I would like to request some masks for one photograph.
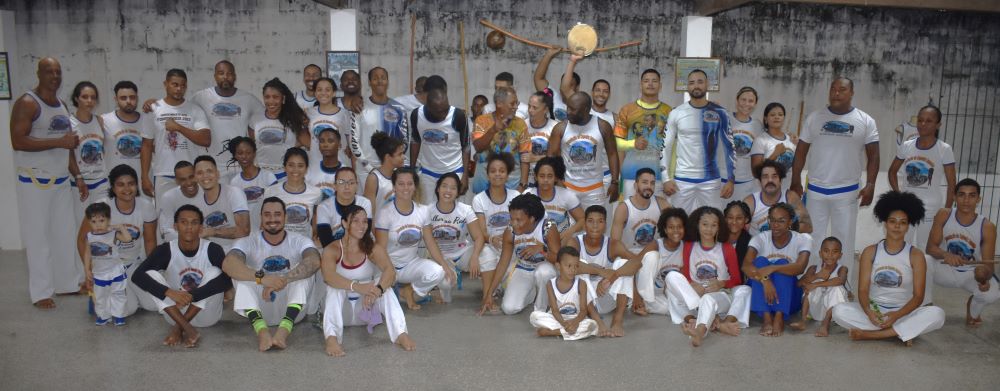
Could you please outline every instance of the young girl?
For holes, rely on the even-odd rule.
[[[480,255],[485,245],[485,235],[481,226],[478,222],[479,218],[470,206],[464,203],[456,201],[461,183],[460,179],[456,173],[448,173],[437,179],[435,190],[437,198],[436,204],[429,208],[429,216],[427,224],[424,228],[424,237],[432,237],[437,243],[443,257],[451,261],[456,272],[467,271],[472,279],[479,278],[480,272]],[[450,280],[446,279],[440,283],[441,302],[450,303],[452,285]],[[472,237],[472,247],[469,246],[469,237]]]
[[[341,142],[341,136],[339,131],[331,127],[322,127],[318,135],[318,146],[321,157],[319,164],[311,165],[308,170],[306,181],[312,186],[319,188],[323,194],[322,199],[324,201],[332,197],[336,193],[335,176],[343,163],[339,158]]]
[[[646,303],[647,309],[650,313],[659,314],[669,314],[676,325],[682,323],[687,311],[682,312],[670,311],[670,294],[666,287],[666,275],[672,271],[680,271],[683,265],[682,248],[683,240],[688,219],[688,215],[683,209],[670,207],[664,210],[658,218],[656,229],[661,239],[649,243],[643,250],[643,254],[655,250],[659,256],[655,275],[653,279],[654,291],[654,299]]]
[[[108,204],[100,202],[89,205],[85,212],[91,229],[86,236],[87,245],[84,252],[83,259],[87,285],[94,293],[94,308],[96,315],[96,326],[107,325],[110,317],[116,326],[125,325],[127,295],[125,294],[127,283],[126,273],[118,255],[118,242],[132,242],[133,238],[124,225],[110,226],[111,210]]]
[[[371,139],[371,143],[381,163],[380,167],[373,170],[368,173],[364,187],[364,197],[368,199],[376,212],[389,202],[393,201],[393,192],[390,178],[396,169],[403,167],[405,160],[405,145],[398,139],[392,138],[383,132],[376,132]],[[373,219],[378,216],[373,214]]]
[[[764,132],[755,141],[750,153],[752,167],[754,171],[766,160],[772,160],[777,162],[784,168],[786,173],[792,173],[792,167],[794,159],[797,137],[785,133],[783,129],[785,125],[785,118],[786,112],[784,106],[776,102],[771,102],[764,109]],[[792,181],[792,179],[782,181],[782,193],[788,190]]]
[[[313,219],[316,208],[322,198],[322,192],[317,188],[309,185],[305,180],[307,169],[309,162],[309,157],[305,151],[299,148],[291,148],[286,151],[283,161],[283,166],[286,173],[286,179],[269,187],[264,191],[263,200],[274,195],[286,203],[286,230],[300,234],[309,238],[315,238],[313,230]]]
[[[762,124],[750,116],[756,107],[758,100],[758,95],[754,88],[746,86],[740,89],[736,96],[736,111],[731,113],[730,118],[735,156],[735,184],[734,191],[729,200],[740,200],[758,190],[757,183],[754,179],[751,168],[751,155],[752,147],[762,131]]]
[[[561,158],[551,157],[545,157],[538,160],[533,169],[536,187],[528,189],[526,193],[538,195],[546,209],[546,217],[554,222],[560,233],[560,242],[565,242],[571,238],[578,232],[582,230],[584,225],[584,214],[577,196],[565,187],[556,187],[556,181],[564,181],[565,166]]]
[[[579,251],[571,247],[564,247],[557,253],[556,262],[559,268],[559,276],[551,279],[545,289],[550,304],[550,311],[536,310],[530,314],[530,323],[536,328],[538,336],[562,336],[565,341],[571,341],[583,339],[595,335],[604,328],[600,317],[595,310],[588,292],[587,285],[577,273],[579,261]]]
[[[232,157],[229,164],[237,163],[241,169],[239,175],[234,175],[230,181],[230,185],[242,190],[246,198],[249,211],[251,233],[260,229],[260,217],[261,203],[265,189],[277,182],[277,178],[273,171],[262,169],[255,164],[257,153],[257,145],[251,138],[238,136],[229,141],[226,148],[231,153]],[[283,178],[286,174],[282,168],[280,172]]]
[[[323,330],[326,343],[325,352],[331,356],[340,357],[345,355],[342,347],[344,326],[368,325],[370,331],[383,319],[373,319],[376,312],[384,319],[391,341],[406,351],[415,350],[415,344],[408,334],[404,315],[396,296],[390,291],[395,282],[396,272],[385,249],[376,245],[372,239],[368,216],[362,207],[353,204],[343,210],[341,223],[345,229],[344,237],[325,246],[322,256],[322,274],[327,285],[323,323]]]
[[[808,320],[807,316],[814,320],[821,321],[821,327],[815,332],[815,337],[825,337],[829,335],[832,308],[838,304],[847,302],[847,290],[845,286],[848,274],[847,268],[838,263],[842,254],[842,243],[835,237],[831,236],[824,239],[821,245],[820,257],[822,261],[821,266],[810,266],[799,280],[798,285],[803,291],[804,297],[802,301],[802,317],[800,321],[794,322],[789,325],[793,329],[801,331],[805,330]]]
[[[511,215],[508,207],[511,201],[521,193],[506,187],[510,171],[514,169],[515,163],[513,156],[506,153],[490,153],[487,157],[487,172],[489,183],[487,190],[475,195],[472,206],[477,216],[481,229],[486,235],[486,244],[479,258],[483,280],[483,302],[489,304],[489,311],[495,313],[499,311],[499,307],[494,304],[492,298],[494,294],[493,290],[488,289],[492,284],[494,278],[502,280],[507,270],[500,271],[500,276],[495,276],[495,270],[503,249],[503,240],[505,231],[511,223]]]
[[[318,165],[323,157],[319,149],[319,135],[324,128],[332,128],[337,130],[341,137],[339,146],[348,146],[348,141],[344,137],[348,135],[355,119],[354,115],[348,111],[340,108],[334,100],[337,89],[337,85],[332,79],[323,77],[315,81],[315,95],[317,102],[316,106],[310,108],[305,112],[309,119],[309,125],[311,140],[309,147],[309,155],[314,165]],[[347,147],[338,150],[338,161],[348,165],[354,167],[354,155],[347,153]]]
[[[251,119],[251,130],[250,137],[255,143],[255,151],[260,150],[256,157],[256,163],[263,169],[271,173],[278,179],[284,179],[285,174],[282,160],[286,150],[293,147],[310,147],[310,136],[307,127],[309,121],[305,114],[286,85],[277,78],[273,78],[263,86],[263,103],[266,110],[262,113],[257,113],[255,117]],[[240,167],[245,167],[241,162]],[[253,176],[243,175],[248,178]]]
[[[686,314],[682,320],[682,331],[691,338],[692,345],[698,347],[709,330],[718,330],[729,335],[738,335],[741,328],[748,328],[750,297],[750,287],[741,284],[740,272],[734,249],[730,245],[723,242],[724,238],[721,227],[723,216],[721,210],[706,206],[694,210],[689,219],[683,251],[683,264],[681,270],[669,272],[666,279],[667,288],[672,296],[671,311]]]

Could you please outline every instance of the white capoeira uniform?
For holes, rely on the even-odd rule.
[[[856,108],[845,114],[836,114],[825,108],[813,112],[808,116],[799,141],[811,144],[807,164],[809,180],[805,196],[807,209],[813,221],[813,233],[818,237],[834,236],[841,240],[844,254],[850,274],[849,281],[857,281],[857,265],[854,259],[856,226],[858,208],[859,180],[863,166],[865,145],[879,142],[879,136],[875,121],[868,114]],[[818,265],[821,241],[815,241],[809,265]]]
[[[589,293],[599,313],[604,314],[608,313],[615,309],[617,296],[624,295],[631,300],[633,296],[633,276],[622,276],[615,280],[603,296],[597,296],[598,284],[604,279],[599,275],[592,275],[580,275],[585,281]],[[627,263],[626,259],[618,258],[614,260],[610,260],[609,249],[610,237],[602,236],[601,248],[595,253],[591,253],[586,247],[584,241],[584,233],[576,234],[575,238],[580,249],[580,261],[602,269],[617,270]],[[560,292],[556,291],[558,297]]]
[[[75,115],[70,118],[73,128],[80,140],[75,152],[75,156],[79,171],[83,178],[89,192],[87,200],[79,201],[79,197],[74,197],[75,214],[77,226],[81,223],[84,217],[86,207],[108,194],[109,185],[107,173],[115,166],[106,166],[107,156],[105,149],[105,142],[104,131],[96,115],[92,116],[90,122],[81,122]],[[78,195],[76,181],[71,181],[70,185],[74,189],[73,194]]]
[[[118,231],[113,230],[99,234],[92,232],[87,233],[87,243],[91,256],[93,280],[94,285],[93,292],[94,310],[98,319],[122,318],[126,317],[126,295],[127,277],[118,253],[116,235]]]
[[[263,109],[250,121],[250,127],[253,131],[254,139],[257,147],[256,158],[256,165],[271,174],[278,180],[284,179],[286,175],[283,166],[283,159],[287,150],[296,146],[298,141],[297,136],[292,130],[284,126],[278,118],[269,118]]]
[[[325,306],[323,314],[323,330],[325,338],[336,337],[339,343],[343,343],[343,326],[362,326],[368,324],[359,317],[363,309],[363,296],[354,292],[336,288],[326,285],[326,291]],[[403,311],[395,294],[391,292],[390,288],[384,288],[388,291],[375,301],[373,307],[382,314],[391,340],[394,344],[399,336],[408,331]],[[377,282],[381,273],[375,265],[366,257],[359,265],[349,266],[344,265],[343,251],[336,267],[336,273],[347,279],[361,283]]]
[[[721,179],[735,178],[734,165],[734,153],[732,131],[726,110],[717,104],[710,102],[704,107],[693,107],[689,101],[671,110],[668,117],[660,166],[664,181],[675,181],[678,190],[670,199],[671,204],[684,210],[689,214],[701,206],[711,206],[721,209],[723,200],[720,196]],[[676,154],[674,170],[670,169],[672,165],[671,158]],[[725,165],[725,172],[720,168],[720,161]]]
[[[433,260],[419,257],[419,245],[422,241],[422,228],[429,223],[427,207],[412,201],[412,211],[408,214],[404,214],[399,211],[394,202],[384,206],[375,219],[375,229],[386,233],[388,239],[387,248],[388,254],[396,270],[396,281],[401,284],[411,284],[415,294],[420,297],[426,296],[434,287],[439,285],[445,277],[444,269]]]
[[[189,323],[195,327],[209,327],[218,322],[222,315],[223,305],[223,296],[222,291],[199,299],[198,288],[205,288],[219,278],[227,278],[221,268],[224,257],[221,247],[207,240],[200,240],[199,247],[193,256],[187,257],[179,247],[176,239],[158,247],[154,252],[139,268],[136,272],[143,273],[162,288],[181,290],[193,294],[195,301],[190,304],[202,309]],[[164,310],[177,304],[165,295],[161,298],[146,290],[140,293],[153,302],[168,323],[174,326],[174,322]],[[161,261],[156,265],[151,267],[147,263],[153,260]],[[134,274],[131,278],[140,286]],[[179,309],[182,314],[186,311],[187,307]],[[161,262],[168,262],[164,266]]]
[[[598,331],[598,324],[592,319],[583,319],[579,324],[575,333],[570,333],[565,330],[550,311],[536,310],[530,314],[529,321],[533,327],[560,331],[565,341],[574,341],[594,336]],[[574,320],[579,315],[580,309],[589,303],[581,303],[580,298],[579,285],[586,277],[576,276],[570,289],[565,292],[560,291],[557,285],[557,277],[552,278],[549,282],[555,296],[556,301],[551,310],[559,311],[564,321]],[[585,300],[591,301],[590,293],[585,296]]]
[[[14,151],[14,162],[17,168],[17,199],[20,216],[21,237],[25,247],[28,266],[30,299],[34,302],[49,298],[55,294],[77,292],[84,277],[82,263],[75,258],[76,228],[66,220],[74,211],[73,195],[69,183],[69,152],[65,149],[58,148],[35,152]],[[55,106],[51,106],[40,98],[31,90],[25,94],[37,102],[39,111],[33,120],[28,136],[37,139],[57,139],[72,131],[70,115],[61,101]]]
[[[352,128],[349,147],[356,158],[356,173],[359,178],[364,178],[371,170],[379,168],[381,164],[380,160],[371,144],[372,137],[375,133],[384,132],[391,138],[396,138],[403,142],[404,150],[408,151],[410,145],[408,116],[416,107],[409,109],[405,108],[403,104],[398,101],[391,99],[384,104],[377,104],[366,98],[361,112]],[[404,165],[409,165],[409,154],[404,152]],[[359,194],[364,192],[364,181],[359,186]],[[422,105],[417,101],[417,106]]]
[[[604,180],[604,176],[609,173],[606,158],[603,163],[599,156],[606,153],[604,141],[599,125],[600,119],[592,115],[590,121],[583,125],[577,125],[567,122],[563,135],[560,148],[562,157],[566,164],[566,169],[564,185],[570,190],[574,192],[579,200],[580,206],[584,209],[592,205],[601,205],[606,207],[608,202]]]
[[[647,309],[650,313],[671,315],[675,322],[682,321],[687,312],[676,314],[670,312],[670,293],[666,286],[666,276],[672,271],[680,271],[683,266],[682,244],[679,244],[675,249],[670,249],[665,246],[662,239],[657,240],[658,252],[656,272],[653,279],[654,293],[654,298],[646,302]]]
[[[338,153],[338,160],[343,165],[350,165],[351,161],[345,151],[346,146],[349,145],[352,129],[355,125],[356,117],[354,113],[349,110],[342,108],[335,113],[331,114],[324,113],[320,111],[319,106],[315,106],[307,109],[306,114],[309,119],[310,138],[311,140],[309,148],[309,161],[310,169],[319,165],[322,160],[322,155],[319,150],[319,136],[322,131],[329,128],[333,128],[339,132],[341,137],[340,143],[341,147]]]
[[[375,214],[384,207],[390,204],[395,200],[394,189],[391,178],[384,175],[377,169],[372,169],[368,174],[368,176],[375,176],[377,180],[377,185],[373,206]],[[376,218],[373,214],[372,219]]]
[[[761,135],[763,126],[760,121],[750,118],[748,122],[743,122],[736,118],[735,113],[730,113],[728,120],[732,130],[732,134],[734,157],[734,170],[735,180],[734,191],[731,197],[724,199],[723,204],[735,200],[741,200],[759,189],[759,182],[753,177],[751,163],[752,148],[757,139]],[[723,178],[721,182],[726,183],[729,179]]]
[[[553,189],[554,194],[551,198],[547,199],[542,198],[537,187],[528,188],[525,192],[539,196],[546,211],[546,218],[554,222],[559,232],[563,232],[571,226],[572,218],[570,212],[581,207],[579,200],[572,191],[562,187],[556,186]]]
[[[428,210],[427,226],[431,227],[432,234],[444,258],[452,262],[457,272],[468,271],[472,255],[469,237],[469,226],[477,223],[478,217],[470,205],[460,202],[456,202],[454,208],[447,212],[440,210],[437,204],[427,206]],[[451,302],[452,298],[451,291],[453,286],[446,278],[439,283],[443,301]]]
[[[344,165],[341,161],[337,166],[329,167],[325,166],[322,161],[317,165],[311,165],[308,170],[305,179],[308,184],[319,189],[322,193],[321,202],[329,199],[335,196],[336,192],[336,172]]]
[[[225,147],[229,140],[238,136],[246,136],[247,131],[256,115],[265,111],[262,102],[255,96],[245,90],[237,89],[232,96],[220,96],[215,87],[209,87],[195,93],[191,100],[203,110],[206,115],[211,131],[211,142],[208,148],[209,155],[218,158],[228,153]],[[226,182],[239,172],[239,165],[230,166],[223,163],[218,165],[221,181]]]
[[[425,115],[426,106],[422,106],[412,112],[410,116],[410,125],[411,139],[418,143],[420,148],[417,164],[420,168],[420,192],[422,196],[421,201],[428,204],[436,200],[435,188],[437,180],[446,173],[455,173],[461,178],[464,174],[463,153],[469,143],[469,134],[468,123],[464,111],[450,106],[447,116],[438,122],[431,122]]]
[[[885,241],[877,243],[870,276],[870,298],[879,313],[884,314],[890,312],[897,311],[908,303],[913,294],[913,273],[910,259],[911,245],[907,242],[899,253],[892,254],[885,249]],[[918,336],[941,328],[945,321],[945,312],[938,306],[921,306],[897,320],[891,327],[902,341],[910,341]],[[832,320],[845,329],[858,329],[872,331],[881,329],[872,323],[858,302],[838,304],[832,311]]]
[[[753,213],[747,228],[751,236],[756,236],[761,233],[770,231],[768,217],[770,208],[774,204],[766,204],[763,200],[762,193],[759,191],[752,194],[753,200]],[[787,203],[787,191],[782,191],[779,198],[775,203]]]
[[[232,251],[242,252],[246,260],[246,266],[255,271],[262,270],[267,275],[283,276],[298,266],[307,251],[318,251],[310,239],[298,234],[286,231],[286,236],[276,245],[265,240],[263,232],[240,239],[234,244]],[[254,281],[234,281],[235,291],[234,312],[245,317],[248,310],[259,310],[262,317],[269,326],[276,326],[281,322],[289,305],[297,304],[305,308],[313,285],[312,276],[290,282],[281,290],[275,293],[274,298],[268,301],[261,297],[265,288]],[[298,322],[305,317],[307,311],[300,311],[294,322]]]
[[[157,223],[157,215],[151,200],[145,197],[136,196],[132,210],[125,212],[120,209],[115,199],[98,198],[97,202],[103,202],[109,205],[111,210],[110,224],[115,225],[124,225],[126,229],[132,238],[130,242],[116,242],[118,256],[127,276],[130,277],[135,267],[147,257],[144,242],[145,235],[155,235],[155,232],[145,232],[145,223]],[[126,300],[124,316],[133,315],[139,307],[149,311],[156,311],[157,307],[151,296],[136,294],[141,290],[128,278],[126,291]]]
[[[494,203],[489,196],[489,190],[476,194],[473,200],[472,207],[478,218],[485,222],[487,242],[480,255],[481,272],[487,272],[495,270],[499,262],[500,255],[502,251],[503,236],[505,231],[510,225],[510,214],[508,206],[512,199],[521,194],[515,190],[505,189],[505,200],[499,204]],[[502,271],[503,275],[508,271]],[[499,278],[503,278],[502,274]]]
[[[923,150],[917,146],[917,139],[904,142],[898,149],[895,159],[902,161],[902,166],[897,175],[900,191],[906,191],[916,194],[924,203],[926,213],[923,221],[918,225],[911,228],[906,240],[921,250],[925,249],[936,212],[944,206],[944,196],[942,192],[942,185],[946,183],[945,167],[955,167],[955,158],[951,146],[942,140],[936,140],[932,147]]]
[[[313,236],[313,230],[312,226],[314,209],[320,202],[322,195],[321,189],[306,184],[305,190],[299,193],[294,193],[290,192],[285,189],[286,181],[282,181],[267,188],[264,193],[263,200],[272,196],[280,198],[285,204],[286,212],[285,230],[296,233],[311,239]]]
[[[177,233],[174,227],[174,215],[179,207],[187,204],[196,205],[202,198],[203,191],[200,186],[196,186],[196,193],[193,197],[189,198],[183,193],[179,187],[174,187],[163,193],[157,193],[155,206],[158,214],[158,228],[159,234],[158,243],[162,244],[169,241],[177,239]]]
[[[513,235],[513,244],[512,259],[516,261],[513,270],[508,278],[507,285],[501,304],[501,310],[506,314],[510,315],[518,313],[533,302],[535,311],[543,311],[548,307],[547,293],[545,293],[545,284],[558,274],[554,266],[546,260],[545,253],[556,249],[549,249],[545,241],[545,234],[548,229],[554,229],[554,223],[544,219],[536,222],[535,226],[526,233]],[[525,248],[541,244],[544,252],[525,258],[521,254]],[[498,278],[503,276],[494,276]]]
[[[994,275],[990,281],[989,289],[985,292],[980,291],[978,282],[974,279],[976,264],[954,267],[944,263],[928,255],[927,259],[932,262],[933,268],[928,267],[928,275],[933,274],[933,282],[944,287],[964,289],[972,295],[969,311],[972,318],[978,318],[986,306],[1000,300],[1000,280]],[[944,250],[962,257],[968,262],[979,262],[984,258],[981,249],[983,242],[982,231],[987,217],[981,214],[977,215],[973,223],[967,226],[960,223],[957,219],[956,213],[953,209],[942,229],[942,246]]]
[[[754,156],[760,156],[765,160],[769,159],[779,144],[784,146],[784,151],[776,157],[775,161],[785,169],[785,177],[782,181],[781,190],[785,192],[789,190],[792,180],[794,158],[796,146],[792,141],[790,136],[784,133],[784,138],[779,140],[766,131],[763,131],[755,140],[750,153],[752,158]],[[759,188],[759,182],[757,187]]]
[[[696,283],[707,284],[710,279],[730,280],[731,276],[724,258],[722,245],[717,243],[715,247],[706,250],[698,243],[684,245],[692,245],[691,253],[687,262],[689,276],[685,277],[680,271],[669,272],[666,277],[666,282],[672,321],[679,325],[687,315],[696,315],[696,325],[710,326],[716,316],[734,316],[742,329],[749,326],[751,287],[744,285],[735,285],[727,295],[726,290],[704,294],[700,297],[690,284],[689,280]]]
[[[532,125],[530,121],[526,119],[528,135],[531,143],[531,150],[529,154],[536,161],[547,156],[548,145],[552,130],[558,122],[552,119],[546,118],[546,122],[542,126],[537,128]],[[533,189],[536,185],[534,168],[535,164],[531,163],[529,167],[528,184]]]
[[[809,292],[806,298],[809,304],[809,315],[811,319],[818,321],[823,321],[828,311],[839,304],[848,302],[848,292],[843,284],[838,286],[818,287]],[[812,282],[823,282],[838,277],[842,265],[838,264],[827,278],[817,278]],[[821,266],[817,266],[817,275],[821,270]]]
[[[321,226],[330,226],[332,233],[332,240],[335,241],[339,240],[344,236],[346,231],[342,222],[341,207],[338,203],[335,197],[326,200],[319,204],[316,214],[317,228]],[[372,216],[372,207],[369,200],[359,195],[355,195],[353,204],[362,207],[368,216]]]
[[[233,186],[222,183],[218,183],[219,191],[218,198],[212,203],[208,203],[206,190],[202,190],[201,197],[196,197],[194,205],[203,213],[204,219],[203,226],[207,228],[229,228],[236,227],[236,216],[239,214],[249,214],[247,199],[243,191]],[[210,240],[222,246],[224,251],[228,252],[232,247],[236,239],[232,239],[217,237],[212,237]]]
[[[104,134],[106,167],[109,171],[121,164],[125,164],[133,168],[137,174],[141,174],[141,165],[140,156],[142,140],[141,130],[143,121],[142,112],[136,112],[139,116],[135,121],[129,122],[119,117],[116,111],[112,111],[101,116],[104,122]]]
[[[604,120],[610,124],[613,130],[616,124],[615,113],[608,109],[603,112],[598,112],[592,108],[590,111],[590,114],[598,117],[599,118]]]
[[[304,111],[316,105],[316,100],[315,96],[313,97],[308,97],[305,90],[302,90],[295,94],[295,98],[296,102],[299,106]]]
[[[194,130],[209,129],[209,124],[205,112],[197,105],[188,99],[178,106],[171,106],[161,99],[152,104],[152,111],[143,117],[143,138],[153,140],[154,146],[154,151],[149,174],[154,183],[156,205],[159,206],[162,196],[169,190],[177,187],[174,177],[174,165],[181,161],[193,162],[195,158],[208,152],[206,148],[196,144],[188,139],[180,133],[167,131],[165,127],[166,121],[172,119],[180,125]]]
[[[229,181],[229,185],[236,187],[243,192],[246,198],[247,208],[249,211],[251,234],[260,229],[261,219],[261,210],[264,191],[270,186],[276,183],[277,179],[274,173],[261,168],[258,173],[254,178],[244,178],[242,173],[237,174]]]
[[[654,195],[649,201],[649,205],[643,210],[636,207],[631,197],[626,198],[623,204],[626,208],[626,219],[621,238],[622,243],[628,251],[637,254],[641,253],[644,247],[655,240],[656,226],[661,211],[659,205],[660,198]],[[654,281],[658,272],[658,261],[659,255],[655,252],[650,252],[643,256],[641,266],[635,277],[638,294],[647,302],[655,300],[655,294]]]

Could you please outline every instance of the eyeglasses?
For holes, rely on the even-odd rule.
[[[355,185],[358,183],[357,181],[340,179],[341,180],[337,180],[334,182],[338,185]]]

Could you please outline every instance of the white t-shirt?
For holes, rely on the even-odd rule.
[[[713,279],[717,279],[720,281],[727,281],[731,278],[729,270],[724,258],[724,253],[722,244],[718,243],[713,247],[709,249],[705,249],[697,241],[693,245],[689,260],[689,276],[692,281],[698,283],[706,283]]]
[[[503,236],[504,232],[510,225],[510,214],[508,206],[512,199],[521,194],[515,190],[505,189],[506,195],[505,200],[500,204],[494,203],[490,198],[487,190],[475,195],[472,206],[475,213],[483,218],[486,226],[487,241],[498,253],[502,250]]]
[[[120,269],[121,265],[117,247],[116,230],[111,230],[104,233],[87,232],[86,239],[90,252],[92,264],[92,273],[99,278],[114,272]]]
[[[309,119],[310,136],[311,140],[309,150],[309,159],[310,166],[318,165],[322,158],[319,148],[319,136],[322,130],[331,127],[339,132],[341,137],[340,149],[338,153],[338,160],[343,164],[350,165],[350,160],[344,149],[348,146],[354,124],[355,116],[348,110],[342,108],[333,114],[327,114],[320,111],[318,106],[314,106],[305,111]]]
[[[462,257],[470,248],[469,232],[468,225],[473,224],[478,218],[471,206],[457,201],[455,206],[450,212],[446,213],[440,210],[437,205],[428,205],[428,216],[427,225],[431,227],[433,236],[445,259],[452,260]]]
[[[79,143],[75,150],[75,156],[80,174],[89,182],[106,178],[105,158],[104,132],[96,116],[92,116],[90,122],[83,122],[73,115],[70,118],[73,130],[77,135],[79,139]]]
[[[943,206],[944,200],[942,192],[942,185],[945,181],[944,166],[955,165],[955,157],[951,146],[943,141],[938,139],[929,149],[921,149],[917,144],[917,139],[913,139],[902,144],[897,151],[896,158],[903,161],[902,166],[898,173],[898,178],[901,190],[914,193],[926,204],[929,217],[934,215],[930,212]]]
[[[787,190],[788,186],[790,185],[796,145],[791,141],[791,137],[785,133],[783,140],[777,139],[765,131],[756,138],[751,149],[750,155],[755,156],[759,155],[764,159],[768,159],[774,152],[778,145],[784,145],[785,151],[779,155],[775,161],[784,167],[786,175],[783,181],[783,190]]]
[[[376,212],[395,199],[394,188],[390,178],[385,176],[378,169],[374,169],[369,172],[368,176],[375,176],[377,180],[376,185],[377,183],[373,206]]]
[[[316,97],[309,97],[306,95],[306,91],[302,90],[295,94],[296,102],[304,111],[316,105]]]
[[[110,199],[105,197],[96,202],[103,202],[110,206],[111,212],[111,217],[110,221],[112,225],[124,225],[133,240],[130,242],[117,242],[118,255],[123,263],[129,264],[143,261],[146,257],[146,253],[144,247],[143,235],[151,235],[155,233],[151,232],[143,232],[145,223],[152,223],[157,221],[157,215],[152,201],[144,197],[136,197],[133,209],[127,214],[120,210],[114,199]]]
[[[791,237],[788,243],[782,247],[778,247],[773,241],[772,233],[769,231],[757,235],[752,238],[749,243],[749,247],[754,248],[757,252],[759,257],[765,257],[772,265],[783,258],[790,264],[794,264],[801,253],[810,254],[813,242],[811,235],[790,231]]]
[[[137,174],[141,172],[140,156],[142,140],[141,130],[143,121],[143,117],[140,112],[137,121],[129,122],[122,119],[113,111],[103,115],[105,152],[106,166],[109,171],[121,164],[125,164],[133,168]]]
[[[742,183],[754,180],[751,167],[751,162],[752,148],[762,131],[762,124],[758,121],[751,118],[748,122],[743,122],[737,119],[734,114],[730,114],[729,122],[731,126],[732,131],[735,171],[735,179],[737,183]]]
[[[567,116],[567,106],[563,100],[561,93],[558,87],[554,88],[550,85],[546,88],[548,88],[552,91],[553,105],[553,112],[556,120],[561,121],[566,120]]]
[[[458,170],[463,167],[462,155],[469,140],[469,131],[464,111],[451,106],[445,118],[438,122],[432,122],[426,117],[425,110],[426,106],[422,106],[411,113],[410,122],[413,140],[417,140],[420,144],[418,163],[422,171],[427,171],[441,175]]]
[[[423,105],[416,96],[415,94],[406,95],[392,98],[392,100],[399,104],[405,113],[408,113],[417,108]]]
[[[371,143],[372,136],[376,133],[383,132],[392,138],[403,140],[404,150],[409,150],[409,115],[413,110],[405,110],[399,102],[391,100],[384,104],[375,104],[370,98],[365,100],[363,109],[358,117],[351,133],[346,135],[350,140],[350,148],[358,160],[363,170],[367,170],[380,167],[381,163]],[[404,153],[404,165],[408,165],[409,153]]]
[[[277,244],[272,244],[265,240],[263,231],[238,240],[233,246],[233,250],[238,250],[244,254],[246,259],[246,265],[253,270],[262,270],[266,274],[273,274],[284,275],[293,269],[301,262],[303,253],[310,249],[317,250],[312,241],[308,238],[293,232],[286,231],[286,236]]]
[[[209,87],[194,94],[191,100],[205,112],[211,131],[211,143],[208,149],[210,155],[217,158],[226,152],[224,148],[226,141],[238,136],[246,136],[252,119],[259,113],[264,111],[263,105],[259,99],[245,90],[237,89],[232,96],[226,97],[219,95],[215,87]],[[220,164],[220,171],[236,171],[225,167]]]
[[[157,209],[159,230],[161,236],[164,242],[177,239],[177,233],[174,227],[174,214],[180,206],[187,204],[193,205],[197,205],[203,194],[202,189],[198,185],[196,193],[191,199],[184,195],[180,187],[176,187],[169,190],[163,194],[155,205]]]
[[[799,139],[812,145],[808,156],[809,186],[824,189],[834,189],[858,185],[863,167],[865,145],[879,142],[879,135],[875,121],[866,113],[856,108],[845,114],[835,114],[827,107],[808,114]]]
[[[401,269],[418,258],[419,244],[422,240],[422,229],[428,222],[428,214],[426,206],[414,202],[411,212],[407,214],[403,214],[396,208],[395,203],[385,205],[378,213],[374,225],[376,230],[385,231],[388,237],[387,251],[395,267]]]
[[[166,120],[172,119],[180,125],[195,130],[208,129],[209,125],[206,115],[202,109],[190,100],[185,100],[180,106],[171,106],[161,99],[152,104],[152,111],[143,117],[143,138],[154,140],[154,155],[150,175],[157,176],[172,176],[174,172],[174,165],[181,160],[193,161],[195,157],[207,153],[207,149],[196,144],[178,132],[170,132],[165,129]]]
[[[615,126],[615,113],[609,109],[603,112],[598,112],[592,109],[591,109],[590,113],[593,115],[606,121],[610,124],[613,130]]]
[[[632,197],[626,198],[623,203],[626,207],[626,219],[621,238],[622,242],[629,251],[634,253],[638,253],[649,243],[655,239],[656,226],[661,212],[659,205],[659,197],[654,195],[649,201],[649,205],[644,209],[640,209],[633,204]]]
[[[571,191],[563,187],[555,186],[553,195],[549,200],[541,199],[546,211],[546,218],[554,222],[559,232],[562,232],[570,227],[570,211],[580,207],[580,202],[578,197]],[[525,193],[535,194],[540,197],[538,188],[529,188]]]
[[[528,125],[527,129],[531,144],[531,150],[530,154],[536,159],[540,159],[548,155],[547,153],[552,130],[559,122],[552,119],[547,119],[546,123],[537,129],[527,120],[525,121]],[[529,184],[535,184],[534,163],[529,166]]]
[[[221,183],[217,185],[221,188],[218,197],[214,203],[209,203],[207,199],[207,192],[202,189],[200,197],[196,197],[196,201],[195,205],[201,210],[204,216],[203,226],[211,228],[231,228],[236,226],[235,213],[249,213],[246,196],[242,190],[234,186]],[[224,250],[228,252],[234,241],[234,239],[215,237],[211,237],[210,240],[222,246]]]
[[[54,148],[41,151],[13,151],[14,162],[21,177],[33,176],[39,178],[57,179],[68,175],[69,155],[64,148]],[[51,106],[40,98],[34,92],[29,90],[24,94],[32,99],[39,105],[39,110],[36,116],[32,119],[31,126],[28,136],[33,138],[46,140],[57,139],[72,131],[72,126],[69,113],[61,99],[56,106]],[[21,170],[30,170],[30,173],[20,174]]]
[[[260,215],[264,191],[270,186],[276,183],[277,179],[274,174],[268,171],[261,169],[254,178],[247,179],[243,178],[242,173],[234,175],[229,184],[241,190],[246,198],[247,208],[249,210],[251,234],[255,231],[259,230],[261,217]]]
[[[664,139],[664,148],[661,154],[661,168],[671,167],[671,158],[676,151],[675,168],[673,178],[693,182],[700,182],[721,178],[725,179],[735,174],[733,165],[734,155],[732,134],[728,113],[720,106],[710,101],[705,107],[693,107],[689,101],[671,110],[668,117]]]
[[[302,192],[296,193],[288,192],[285,188],[286,181],[282,181],[267,188],[264,193],[264,199],[272,196],[276,196],[286,203],[286,222],[285,229],[290,232],[294,232],[309,238],[313,238],[312,225],[312,221],[314,209],[320,202],[322,195],[321,189],[306,184],[306,188]]]
[[[679,243],[675,249],[671,250],[665,246],[662,238],[657,240],[659,256],[658,261],[657,273],[654,277],[655,294],[658,296],[665,296],[665,290],[666,284],[665,279],[667,274],[672,271],[681,272],[683,265],[683,243]]]
[[[309,185],[319,188],[322,193],[322,200],[326,200],[332,197],[336,194],[335,185],[336,180],[335,176],[338,169],[343,166],[343,162],[338,166],[330,168],[323,166],[321,161],[318,165],[310,165],[307,172],[306,181]]]
[[[297,137],[292,130],[287,128],[276,118],[272,119],[267,116],[263,109],[251,120],[250,126],[253,130],[255,142],[257,146],[256,159],[256,164],[261,168],[269,171],[273,173],[283,172],[283,159],[287,150],[296,146],[297,142]]]
[[[334,241],[339,240],[344,236],[345,232],[342,222],[342,216],[335,197],[332,197],[322,202],[318,205],[316,215],[317,227],[326,225],[331,228]],[[353,204],[357,205],[363,208],[370,219],[372,215],[372,207],[370,201],[362,196],[356,194]]]

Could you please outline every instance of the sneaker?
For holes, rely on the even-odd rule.
[[[99,326],[103,326],[108,324],[109,320],[107,319],[103,319],[98,317],[96,320],[95,325]]]
[[[115,317],[112,318],[115,326],[124,326],[126,323],[125,318]]]

